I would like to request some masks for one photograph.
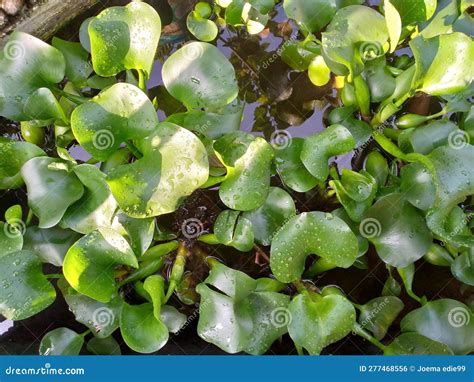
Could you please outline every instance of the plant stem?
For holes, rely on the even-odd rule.
[[[298,280],[291,283],[295,286],[295,287],[299,293],[306,291],[306,287],[304,285],[301,280]]]
[[[60,89],[54,88],[50,88],[50,90],[58,95],[62,96],[72,102],[78,105],[79,105],[88,101],[89,101],[89,98],[75,95],[73,94],[68,93]]]
[[[332,269],[336,268],[336,266],[332,263],[322,258],[321,258],[314,262],[306,273],[305,277],[313,277],[317,275]]]
[[[34,215],[32,210],[31,207],[28,211],[28,214],[26,220],[25,225],[28,226],[30,225]]]
[[[304,356],[304,352],[302,347],[298,345],[295,344],[295,347],[299,356]]]
[[[91,330],[88,330],[80,334],[80,336],[84,337],[91,333]]]
[[[138,159],[142,158],[143,156],[143,155],[136,147],[132,142],[126,141],[125,143],[127,147],[134,156]]]
[[[353,329],[356,334],[362,337],[370,342],[381,350],[384,351],[386,347],[386,346],[372,336],[357,323],[356,322]]]
[[[63,274],[49,274],[45,275],[47,279],[59,279],[64,277]]]
[[[138,84],[139,88],[144,92],[147,93],[146,83],[145,82],[145,78],[143,70],[139,69],[137,70],[138,74]]]
[[[226,177],[226,175],[222,176],[214,177],[210,176],[208,179],[200,188],[203,189],[211,187],[224,181]]]
[[[220,243],[215,234],[211,233],[207,234],[204,234],[198,237],[197,240],[203,243],[210,245],[219,245]]]

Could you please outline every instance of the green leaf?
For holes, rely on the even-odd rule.
[[[161,320],[161,306],[165,301],[165,286],[163,277],[159,275],[151,275],[146,278],[143,285],[144,289],[149,295],[151,299],[153,306],[153,311],[154,315],[157,320]]]
[[[236,305],[231,297],[225,295],[214,291],[205,284],[201,283],[196,287],[196,291],[200,294],[201,300],[198,325],[197,330],[198,335],[206,341],[215,345],[222,349],[228,353],[236,353],[244,350],[244,349],[250,341],[253,328],[251,312],[249,304],[245,302]]]
[[[385,0],[383,4],[384,8],[385,18],[388,32],[390,40],[390,53],[392,53],[396,50],[402,31],[402,22],[401,17],[396,7],[391,3],[395,0]],[[433,1],[436,3],[436,0]]]
[[[170,116],[166,121],[176,124],[194,132],[203,135],[212,139],[217,139],[226,134],[239,130],[241,125],[243,110],[244,108],[242,103],[233,103],[214,111],[191,110],[185,113],[176,113]]]
[[[432,95],[441,95],[455,93],[465,90],[470,84],[474,75],[474,68],[470,64],[474,58],[474,43],[471,38],[462,33],[456,32],[454,33],[437,36],[427,39],[419,36],[411,41],[410,46],[413,52],[415,58],[416,70],[413,86],[419,91]]]
[[[436,200],[431,206],[426,216],[428,227],[437,235],[447,242],[460,245],[474,245],[474,240],[473,235],[467,235],[463,233],[463,226],[457,227],[453,230],[448,227],[448,223],[449,217],[455,207],[469,196],[474,194],[474,168],[469,164],[474,162],[474,146],[467,144],[463,139],[459,140],[453,135],[449,146],[440,147],[434,150],[428,157],[431,161],[436,172],[438,182]],[[413,183],[417,184],[417,179],[413,179]]]
[[[63,119],[63,121],[68,121],[58,101],[50,89],[45,87],[34,90],[24,103],[23,112],[32,120],[36,120],[45,121],[53,119]]]
[[[369,330],[379,340],[385,337],[388,329],[402,310],[404,306],[403,302],[398,298],[394,296],[387,296],[383,297],[376,297],[360,307],[360,313],[358,321],[362,328]]]
[[[11,320],[22,320],[30,317],[45,309],[54,302],[56,295],[55,289],[42,272],[42,264],[38,257],[31,251],[22,250],[3,254],[1,258],[3,264],[1,269],[2,287],[0,290],[0,314]]]
[[[64,56],[66,63],[66,76],[71,82],[80,87],[83,86],[93,70],[88,60],[90,54],[85,50],[84,50],[80,43],[63,40],[57,37],[53,37],[52,41],[52,45],[60,51],[61,51]]]
[[[130,244],[135,254],[139,257],[149,248],[153,240],[153,236],[155,227],[155,222],[153,218],[141,219],[136,219],[128,216],[120,211],[115,216],[112,224],[112,228],[126,238]]]
[[[428,250],[432,242],[432,237],[426,225],[423,215],[414,207],[405,200],[403,195],[395,193],[380,198],[372,207],[370,207],[364,215],[359,227],[361,234],[374,244],[380,258],[385,262],[395,267],[404,267],[412,263],[422,257]]]
[[[44,156],[46,155],[44,151],[35,145],[27,142],[23,142],[6,140],[4,141],[0,141],[0,189],[15,189],[21,187],[24,183],[20,173],[21,168],[26,162],[35,157]]]
[[[300,158],[305,140],[302,138],[292,138],[288,146],[275,150],[275,162],[278,173],[286,186],[297,192],[306,192],[313,188],[317,185],[318,180],[310,174],[310,173],[304,166]]]
[[[167,326],[169,332],[176,334],[184,327],[188,320],[187,316],[179,312],[175,307],[168,305],[161,306],[160,318],[163,323]]]
[[[84,342],[83,336],[70,329],[63,327],[52,330],[49,332],[42,338],[39,349],[39,355],[78,355],[80,352]]]
[[[81,105],[75,109],[71,116],[71,124],[74,135],[83,148],[95,158],[99,160],[105,160],[109,157],[119,148],[120,144],[127,140],[144,138],[155,131],[158,120],[155,109],[145,93],[133,85],[122,83],[118,83],[104,90],[88,102]]]
[[[117,205],[105,180],[105,176],[97,167],[86,164],[75,166],[73,171],[84,186],[84,192],[83,197],[69,207],[63,217],[63,223],[68,227],[77,232],[84,234],[88,234],[98,228],[105,227],[110,227]]]
[[[353,149],[356,143],[350,132],[343,126],[339,124],[335,124],[330,126],[321,132],[307,137],[304,142],[300,157],[307,170],[316,178],[321,181],[325,181],[329,173],[329,167],[328,162],[331,157],[346,153]]]
[[[198,12],[194,11],[189,13],[187,17],[186,24],[188,29],[197,39],[201,41],[208,42],[213,41],[217,37],[218,31],[218,27],[213,21],[203,17],[198,13]]]
[[[380,102],[392,95],[396,87],[396,80],[390,73],[387,68],[387,65],[385,57],[381,57],[376,59],[368,61],[365,68],[366,80],[370,93],[370,98],[372,103]]]
[[[317,55],[311,62],[308,68],[308,75],[312,83],[316,86],[323,86],[327,84],[330,80],[331,76],[331,72],[324,60],[323,56]]]
[[[304,270],[306,257],[311,254],[315,254],[338,267],[348,268],[353,264],[358,254],[358,245],[357,238],[346,223],[339,218],[327,213],[315,211],[298,215],[287,221],[276,234],[272,241],[271,250],[270,265],[273,273],[277,279],[283,282],[291,282],[299,279]]]
[[[113,337],[110,336],[105,338],[99,338],[95,337],[89,340],[87,344],[87,350],[91,353],[97,355],[121,355],[120,345],[118,343]]]
[[[0,222],[0,258],[10,253],[22,250],[24,240],[23,235],[22,229],[24,229],[24,225],[22,225],[22,220],[14,222],[17,224]]]
[[[411,312],[406,315],[401,322],[401,328],[402,332],[416,332],[435,341],[441,342],[449,347],[457,355],[468,354],[474,350],[474,337],[471,335],[474,329],[474,316],[470,308],[464,304],[455,300],[449,299],[439,299],[427,303],[422,307]]]
[[[291,319],[287,308],[290,298],[289,296],[283,294],[272,292],[254,292],[249,297],[250,308],[253,322],[253,330],[251,334],[249,343],[245,347],[244,351],[250,354],[256,355],[263,354],[268,350],[275,340],[287,333],[287,326]]]
[[[202,42],[191,42],[178,50],[169,57],[163,65],[162,74],[164,85],[171,95],[183,103],[189,108],[217,108],[229,104],[237,97],[238,91],[234,68],[224,55],[214,46],[210,44]]]
[[[212,264],[211,270],[208,277],[206,278],[205,283],[212,285],[236,301],[240,301],[244,299],[256,289],[256,281],[244,273],[227,267],[217,261]]]
[[[384,54],[386,50],[384,47],[389,37],[385,19],[382,15],[373,9],[365,6],[354,5],[340,9],[336,14],[326,29],[322,34],[322,45],[324,54],[330,59],[325,61],[334,73],[341,75],[350,74],[351,80],[361,73],[364,67],[364,60],[369,60]],[[347,68],[343,73],[337,65],[332,65],[331,60],[339,65],[343,65]],[[370,24],[370,28],[365,27]]]
[[[214,144],[214,149],[218,153],[221,160],[227,169],[227,174],[219,189],[219,195],[223,203],[228,207],[236,210],[247,211],[257,208],[265,202],[269,191],[271,170],[270,166],[273,158],[273,151],[271,146],[262,138],[258,137],[256,138],[249,134],[244,132],[238,131],[227,135],[217,140]]]
[[[338,8],[352,4],[360,4],[364,1],[352,0],[347,1],[341,6],[337,1],[315,0],[284,0],[283,6],[287,16],[295,21],[305,33],[314,33],[318,32],[329,23],[336,13]]]
[[[205,281],[197,286],[196,290],[201,296],[200,313],[198,325],[198,335],[208,342],[212,343],[229,353],[244,351],[251,354],[262,354],[266,352],[273,342],[287,331],[286,327],[290,318],[286,308],[290,298],[285,295],[269,291],[256,291],[257,281],[239,271],[231,269],[217,262],[212,265],[210,276]],[[207,284],[211,285],[220,292],[211,289]]]
[[[137,218],[142,218],[160,215],[175,211],[183,198],[189,195],[207,181],[209,172],[209,167],[206,149],[199,139],[192,132],[171,123],[165,122],[159,124],[153,134],[137,144],[144,156],[133,163],[116,167],[107,175],[107,181],[120,207],[127,215]]]
[[[90,40],[92,59],[94,70],[98,75],[106,77],[115,75],[127,69],[143,70],[148,78],[150,74],[161,33],[161,19],[153,7],[143,2],[132,2],[126,6],[107,8],[89,22],[88,29]]]
[[[421,24],[420,26],[421,32],[420,34],[425,38],[429,38],[443,34],[451,33],[453,29],[453,25],[459,16],[460,12],[458,1],[448,0],[437,0],[437,4],[435,13],[430,20]]]
[[[384,355],[408,355],[406,354],[415,355],[453,355],[452,350],[447,346],[439,342],[430,339],[417,333],[403,333],[392,341],[384,350]]]
[[[436,148],[447,144],[452,137],[462,137],[463,134],[454,123],[448,120],[437,120],[416,128],[404,130],[399,136],[398,141],[399,147],[406,152],[415,152],[423,154],[428,154]]]
[[[431,18],[436,10],[437,2],[436,0],[389,0],[399,13],[404,25],[405,26],[427,20]]]
[[[119,326],[119,320],[123,304],[123,301],[118,294],[114,294],[108,303],[99,302],[75,291],[64,279],[58,280],[58,286],[62,293],[65,300],[69,307],[69,309],[74,315],[75,320],[88,327],[97,338],[108,338]]]
[[[451,266],[451,271],[454,276],[459,280],[467,285],[474,286],[474,252],[471,247],[469,252],[464,253],[458,256],[454,261]]]
[[[277,230],[290,218],[296,214],[296,210],[294,202],[291,196],[287,192],[280,188],[276,187],[271,187],[266,200],[264,204],[253,211],[245,212],[241,216],[250,221],[255,239],[259,243],[265,246],[270,246],[272,238]]]
[[[133,350],[140,353],[151,353],[159,350],[167,343],[169,336],[168,329],[162,321],[155,318],[153,311],[153,305],[149,303],[138,305],[134,305],[124,304],[120,320],[120,327],[122,336],[126,344]]]
[[[297,345],[304,348],[312,355],[317,355],[321,352],[323,348],[341,339],[351,332],[355,323],[356,316],[354,307],[345,297],[333,294],[322,297],[318,295],[314,296],[306,292],[297,296],[289,303],[288,310],[292,317],[291,321],[288,325],[288,330],[291,338]]]
[[[214,225],[214,232],[219,242],[225,245],[233,247],[242,252],[248,252],[253,248],[254,240],[254,234],[252,224],[252,222],[243,216],[239,216],[241,212],[230,210],[224,210],[218,216]]]
[[[342,174],[340,180],[334,180],[329,182],[330,186],[335,190],[338,199],[343,206],[350,218],[355,222],[360,222],[364,213],[372,204],[377,192],[377,184],[374,178],[368,173],[363,170],[359,173],[351,170],[342,169]]]
[[[106,303],[110,301],[117,289],[117,285],[114,278],[114,267],[118,265],[124,265],[135,268],[138,268],[137,260],[129,244],[123,237],[113,230],[108,228],[101,228],[85,236],[75,243],[68,251],[64,260],[63,270],[65,278],[73,288],[79,292],[98,301]]]
[[[32,251],[36,253],[42,262],[49,263],[59,267],[63,265],[64,258],[69,248],[80,238],[79,234],[71,230],[54,227],[47,229],[42,229],[36,226],[27,227],[24,237],[24,242],[23,249]]]
[[[64,79],[66,65],[64,58],[61,52],[40,40],[32,36],[22,32],[15,31],[11,34],[2,54],[0,56],[0,66],[2,70],[0,74],[0,116],[17,121],[23,121],[32,119],[24,113],[23,108],[24,104],[30,95],[39,88],[48,88]]]
[[[21,172],[23,178],[26,184],[28,192],[28,204],[39,219],[39,228],[49,228],[55,226],[62,218],[68,207],[81,198],[85,189],[74,173],[70,169],[68,162],[48,157],[37,157],[30,160],[23,165]]]

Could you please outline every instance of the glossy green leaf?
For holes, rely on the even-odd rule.
[[[20,173],[20,171],[24,163],[35,157],[44,156],[46,155],[43,150],[31,143],[6,140],[4,141],[0,141],[0,189],[15,189],[21,187],[24,183]]]
[[[42,229],[36,226],[27,227],[24,237],[24,242],[23,249],[34,251],[38,256],[42,262],[49,263],[59,267],[62,266],[64,258],[69,248],[80,238],[79,234],[71,230],[54,227],[46,229]]]
[[[380,102],[392,95],[395,90],[396,85],[396,81],[387,68],[386,60],[384,56],[376,59],[368,61],[365,68],[366,80],[370,93],[371,102],[375,103]]]
[[[367,303],[361,306],[360,313],[358,321],[362,328],[369,330],[379,340],[385,337],[387,331],[398,315],[402,310],[404,306],[403,302],[398,298],[394,296],[387,296],[383,297],[378,297],[371,300]]]
[[[52,41],[52,45],[60,51],[61,51],[64,56],[66,63],[66,76],[68,80],[77,85],[80,86],[84,85],[87,79],[93,71],[92,67],[88,60],[89,56],[88,52],[82,47],[80,43],[63,40],[57,37],[53,37]]]
[[[95,158],[99,160],[104,160],[111,156],[125,140],[144,138],[155,131],[158,120],[155,109],[144,92],[132,85],[121,82],[106,89],[87,103],[81,105],[75,109],[71,116],[71,124],[74,135],[83,148]]]
[[[459,280],[464,283],[468,285],[474,286],[474,253],[471,247],[470,251],[462,254],[455,259],[451,266],[451,271],[454,276]]]
[[[150,75],[161,32],[161,19],[153,7],[143,2],[132,2],[126,6],[107,8],[89,22],[88,29],[90,40],[92,60],[94,71],[101,76],[107,77],[115,75],[127,69],[143,70],[148,77]]]
[[[153,311],[154,315],[157,320],[161,320],[161,306],[165,301],[165,289],[164,280],[162,276],[158,275],[151,275],[146,278],[143,284],[144,289],[149,295],[151,299],[153,306]]]
[[[436,198],[435,202],[431,206],[427,214],[427,223],[429,228],[436,234],[448,242],[469,245],[474,245],[474,240],[473,235],[467,235],[463,233],[463,226],[450,229],[447,225],[448,219],[453,209],[468,196],[474,194],[474,168],[468,164],[474,162],[474,147],[459,139],[453,136],[450,141],[450,145],[437,148],[428,156],[432,163],[436,172],[438,183]]]
[[[218,27],[213,21],[201,16],[198,12],[194,11],[189,13],[187,17],[186,24],[188,29],[197,39],[201,41],[208,42],[213,41],[217,37],[218,31]]]
[[[437,0],[389,0],[396,9],[400,15],[404,26],[423,21],[430,19],[433,15],[436,9],[437,4]]]
[[[139,257],[149,248],[153,240],[153,236],[155,227],[155,222],[153,218],[142,219],[138,219],[130,217],[120,211],[115,216],[111,227],[118,232],[124,237],[125,237],[130,244],[135,254]]]
[[[38,157],[30,160],[23,165],[21,172],[23,178],[26,184],[28,192],[28,203],[30,207],[39,219],[39,228],[49,228],[55,226],[61,219],[66,211],[71,205],[82,197],[85,188],[71,169],[71,165],[64,161],[53,158],[45,157]]]
[[[140,353],[151,353],[159,350],[167,343],[169,336],[168,329],[162,321],[155,318],[153,311],[153,305],[149,303],[138,305],[134,305],[124,304],[120,320],[120,327],[122,336],[125,342],[131,349]]]
[[[219,263],[213,263],[209,277],[205,281],[197,286],[196,291],[201,295],[200,314],[198,325],[198,335],[208,342],[212,343],[229,353],[244,351],[251,354],[262,354],[266,352],[273,342],[287,331],[286,327],[290,319],[286,307],[289,301],[289,296],[273,292],[256,291],[258,282],[240,271],[231,269]],[[220,292],[211,289],[207,284],[211,285]]]
[[[383,4],[387,28],[390,40],[390,53],[392,53],[396,50],[402,31],[402,21],[401,16],[399,12],[391,0],[385,0]],[[436,0],[433,1],[436,3]]]
[[[474,347],[474,338],[472,335],[474,328],[474,316],[470,308],[462,303],[451,299],[442,299],[429,302],[420,308],[410,312],[405,316],[401,322],[401,328],[403,332],[416,332],[435,341],[441,342],[449,347],[456,354],[467,354],[473,351]]]
[[[116,291],[117,287],[114,277],[114,267],[118,265],[126,265],[134,268],[138,268],[137,260],[130,246],[126,240],[114,230],[107,228],[101,228],[85,236],[75,243],[68,251],[64,260],[63,270],[65,278],[73,288],[79,292],[98,301],[106,303],[110,301]]]
[[[402,194],[394,193],[381,198],[365,213],[359,227],[361,234],[374,244],[380,258],[386,263],[396,267],[404,267],[412,263],[420,258],[426,253],[432,242],[432,237],[426,225],[424,218],[421,213],[404,199]]]
[[[23,112],[27,115],[29,119],[36,120],[45,121],[53,119],[62,119],[67,122],[67,119],[57,99],[49,88],[42,87],[33,91],[24,103]]]
[[[451,138],[457,136],[461,138],[463,134],[454,123],[448,120],[438,120],[429,123],[423,126],[418,127],[414,129],[407,129],[400,134],[398,139],[399,147],[406,152],[415,152],[423,154],[428,154],[436,148],[444,145],[448,143]]]
[[[275,162],[277,170],[285,185],[297,192],[304,192],[308,191],[316,186],[318,182],[316,178],[312,176],[308,170],[304,166],[300,158],[304,143],[305,142],[303,138],[291,138],[291,144],[286,147],[283,147],[278,150],[275,150]]]
[[[336,1],[314,0],[285,0],[283,4],[286,14],[289,18],[294,19],[302,30],[306,33],[313,33],[318,32],[330,22],[339,7],[354,4],[360,4],[364,1],[353,0],[345,1],[343,5]]]
[[[138,146],[144,156],[133,163],[117,167],[108,174],[107,181],[120,207],[127,215],[137,218],[142,218],[160,215],[175,211],[183,198],[189,195],[207,181],[209,172],[209,167],[206,149],[199,139],[189,131],[171,123],[164,122],[158,125],[155,132],[144,140],[140,141]]]
[[[219,242],[225,245],[231,246],[242,252],[248,252],[253,248],[254,238],[253,226],[251,221],[243,216],[239,216],[241,212],[230,210],[225,210],[221,212],[216,220],[214,227],[214,232]]]
[[[24,225],[22,225],[22,220],[14,222],[17,224],[9,223],[5,223],[0,221],[0,258],[3,256],[13,252],[20,251],[23,247],[24,240],[22,235],[23,233]]]
[[[112,337],[110,336],[105,338],[99,338],[95,337],[89,340],[87,344],[87,350],[91,353],[97,355],[121,355],[120,344]]]
[[[404,333],[394,339],[384,350],[384,355],[405,355],[409,354],[414,355],[453,355],[452,350],[446,345],[428,338],[418,333],[411,332],[409,333]]]
[[[119,320],[123,304],[123,301],[118,294],[114,294],[108,303],[100,302],[77,292],[68,284],[66,280],[63,279],[58,281],[58,285],[69,308],[74,315],[75,320],[88,327],[97,338],[108,338],[119,326]]]
[[[75,166],[73,171],[84,186],[84,194],[80,199],[68,208],[63,218],[63,223],[74,231],[84,234],[88,234],[96,229],[103,227],[110,227],[117,205],[105,180],[105,175],[98,169],[94,166],[86,164]]]
[[[410,46],[414,53],[416,68],[414,83],[416,90],[433,95],[441,95],[459,92],[467,88],[471,82],[474,75],[474,70],[472,65],[470,65],[474,58],[474,43],[471,38],[462,33],[457,32],[424,39],[421,35],[410,42]]]
[[[214,144],[214,149],[219,155],[221,160],[227,168],[227,174],[219,189],[219,195],[223,203],[228,207],[236,210],[247,211],[255,209],[262,205],[265,201],[269,192],[271,164],[273,157],[273,150],[265,139],[258,137],[256,138],[249,134],[241,131],[229,134],[217,140]]]
[[[161,308],[160,317],[161,321],[167,326],[169,332],[177,334],[184,326],[188,320],[187,316],[179,312],[174,306],[168,305],[163,305]]]
[[[322,33],[322,45],[324,53],[330,60],[343,65],[347,68],[345,73],[338,70],[338,66],[332,66],[330,62],[326,61],[333,72],[340,75],[350,74],[353,79],[361,73],[364,67],[363,60],[369,60],[384,54],[386,50],[385,45],[389,37],[384,17],[379,13],[373,9],[365,6],[354,5],[340,9],[331,21],[325,32]],[[370,25],[370,28],[365,26]]]
[[[287,221],[276,234],[272,241],[271,250],[270,265],[273,273],[277,279],[283,282],[291,282],[300,278],[304,270],[306,257],[311,254],[315,254],[339,267],[348,268],[353,264],[358,254],[358,244],[357,239],[347,224],[339,218],[327,213],[319,212],[310,212],[298,215]]]
[[[372,204],[375,198],[377,191],[377,184],[374,178],[368,173],[362,170],[362,171],[358,173],[352,170],[342,169],[342,172],[340,180],[334,180],[329,182],[330,186],[335,190],[338,199],[345,209],[351,219],[355,222],[360,222],[365,212]]]
[[[330,126],[321,132],[305,138],[300,157],[307,170],[318,180],[325,181],[329,173],[329,167],[328,162],[331,157],[346,153],[353,149],[356,143],[350,132],[343,125],[338,124]]]
[[[296,214],[296,210],[294,202],[291,196],[287,192],[280,188],[276,187],[271,187],[265,203],[255,210],[243,213],[241,216],[250,221],[253,229],[253,233],[256,241],[265,246],[269,246],[276,231],[290,218]]]
[[[373,151],[368,154],[366,159],[364,165],[365,170],[375,178],[377,183],[380,187],[384,186],[387,180],[389,171],[387,161],[383,155],[378,151]]]
[[[53,355],[62,355],[67,356],[78,355],[80,352],[84,342],[83,336],[70,329],[63,327],[52,330],[49,332],[42,338],[39,349],[39,354],[44,356]]]
[[[24,250],[3,254],[1,258],[3,264],[1,269],[2,287],[0,290],[0,314],[11,320],[22,320],[30,317],[45,309],[54,302],[56,295],[55,289],[42,272],[42,264],[39,258],[31,251]]]
[[[311,62],[308,68],[308,75],[312,83],[316,86],[324,86],[330,81],[331,73],[322,56],[316,56]]]
[[[238,91],[234,68],[223,54],[214,46],[210,44],[202,42],[191,42],[178,50],[167,59],[163,66],[162,75],[164,84],[170,94],[190,108],[216,108],[224,106],[230,103],[236,98]]]
[[[312,296],[307,293],[296,295],[287,308],[292,318],[288,326],[289,335],[295,343],[307,350],[310,354],[315,355],[319,355],[323,348],[341,339],[351,332],[355,323],[356,316],[354,307],[345,297],[338,295],[329,295],[324,297],[318,296]]]
[[[0,116],[18,121],[34,119],[25,114],[23,110],[24,103],[33,92],[40,88],[48,88],[63,80],[66,66],[64,58],[61,52],[40,40],[32,36],[22,32],[15,31],[11,35],[0,57],[0,66],[3,70],[0,74]]]

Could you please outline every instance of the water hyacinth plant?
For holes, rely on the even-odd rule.
[[[162,19],[153,6],[139,1],[106,9],[81,23],[78,42],[55,37],[48,43],[21,31],[12,32],[0,56],[0,116],[14,124],[0,136],[0,188],[3,192],[0,231],[0,314],[10,321],[28,320],[63,298],[76,322],[73,327],[57,327],[42,336],[40,355],[119,354],[127,348],[142,354],[165,350],[168,341],[192,327],[203,340],[228,353],[278,353],[278,344],[287,344],[283,352],[316,355],[336,352],[344,340],[356,338],[373,354],[467,354],[474,351],[474,238],[473,234],[474,180],[473,36],[472,2],[461,0],[385,0],[375,7],[361,0],[220,0],[194,3],[184,18],[189,41],[175,45],[160,63],[162,84],[149,88],[162,35]],[[307,78],[312,89],[333,88],[333,101],[323,117],[325,128],[300,138],[285,130],[254,134],[240,127],[249,103],[241,70],[218,41],[226,29],[244,35],[250,41],[269,32],[276,12],[286,17],[281,29],[292,27],[294,34],[284,34],[276,56],[285,69]],[[363,298],[355,298],[349,288],[326,281],[336,274],[343,280],[368,277],[379,268],[385,278]],[[436,288],[422,264],[442,271],[457,292],[444,296],[445,285]],[[273,55],[269,62],[257,64],[271,78]],[[271,119],[276,106],[269,101],[263,119]],[[340,166],[335,158],[353,157],[352,166]]]

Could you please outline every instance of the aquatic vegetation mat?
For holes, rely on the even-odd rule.
[[[22,321],[44,312],[61,298],[77,322],[52,329],[41,338],[40,355],[119,354],[126,348],[139,353],[155,353],[180,336],[188,336],[190,328],[203,340],[228,353],[278,353],[311,354],[344,353],[340,348],[346,340],[365,347],[358,352],[376,354],[467,354],[474,351],[474,258],[473,213],[474,175],[473,40],[473,2],[462,0],[386,0],[376,7],[359,0],[332,1],[320,0],[220,0],[196,3],[181,21],[187,28],[188,40],[171,48],[167,57],[154,62],[161,41],[169,42],[169,35],[163,35],[159,12],[143,1],[109,8],[81,23],[78,43],[54,37],[50,44],[17,30],[11,34],[0,57],[0,116],[11,125],[0,136],[0,189],[3,193],[0,231],[0,314],[9,320]],[[324,127],[299,137],[294,129],[272,128],[276,115],[287,116],[286,127],[301,124],[288,113],[278,114],[280,105],[302,94],[299,86],[283,87],[275,97],[254,97],[245,84],[259,76],[278,79],[275,63],[302,77],[313,92],[332,95],[323,115]],[[259,62],[249,55],[244,68],[228,56],[229,45],[216,44],[229,31],[244,36],[249,45],[279,25],[282,43]],[[241,128],[245,107],[259,99],[260,128],[251,132]],[[354,297],[357,284],[377,273],[379,284]],[[161,86],[150,86],[153,71],[161,70]],[[302,98],[301,105],[312,112],[319,105]],[[276,14],[286,16],[283,22],[274,21]],[[347,280],[357,280],[347,289]]]

